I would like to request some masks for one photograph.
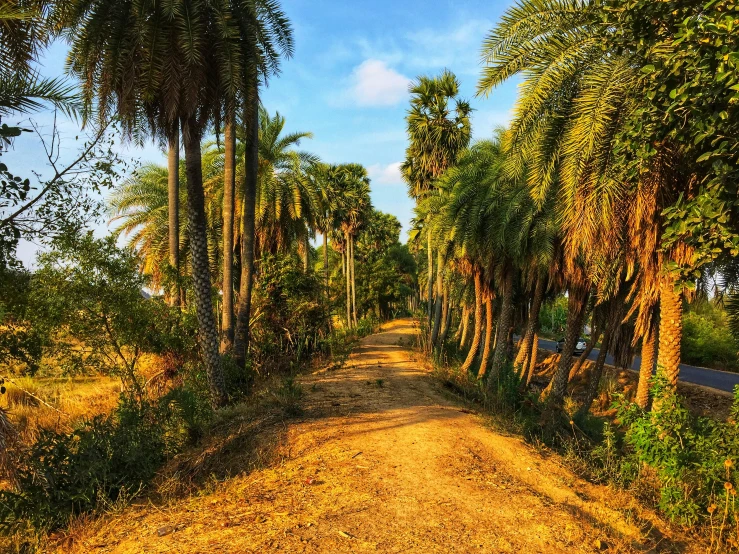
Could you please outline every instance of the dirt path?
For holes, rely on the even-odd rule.
[[[342,369],[318,372],[301,380],[305,395],[305,414],[289,425],[278,465],[227,481],[208,494],[181,500],[165,507],[138,506],[100,524],[75,549],[79,551],[116,552],[360,552],[417,553],[480,552],[563,553],[604,551],[615,552],[692,552],[694,548],[666,536],[664,526],[623,494],[584,482],[562,467],[557,456],[545,457],[519,439],[500,435],[485,426],[483,419],[453,401],[414,359],[408,346],[415,331],[411,320],[399,320],[386,325],[381,333],[365,338]]]

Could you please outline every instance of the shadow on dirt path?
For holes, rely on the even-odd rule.
[[[290,423],[281,451],[281,461],[271,467],[226,481],[209,494],[180,500],[155,510],[142,507],[113,518],[80,545],[81,551],[130,552],[345,552],[484,553],[615,552],[699,552],[703,549],[687,544],[625,493],[587,483],[564,468],[557,456],[545,457],[519,439],[498,434],[485,425],[484,420],[455,402],[414,358],[410,345],[417,330],[414,321],[406,318],[384,325],[382,331],[363,340],[341,370],[322,370],[300,379],[304,393],[304,415]],[[160,537],[157,531],[164,527],[174,531]]]

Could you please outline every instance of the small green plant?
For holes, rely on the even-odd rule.
[[[301,400],[303,395],[303,391],[301,385],[295,381],[294,377],[289,377],[284,380],[279,388],[273,392],[273,396],[276,402],[282,409],[287,416],[292,417],[298,416],[302,414]]]
[[[380,388],[383,388],[384,386],[384,380],[380,378],[379,378],[375,380],[376,385]]]

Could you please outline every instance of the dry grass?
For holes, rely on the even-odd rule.
[[[14,378],[12,382],[6,382],[7,393],[0,397],[0,407],[7,412],[10,422],[15,426],[23,442],[33,442],[41,429],[68,431],[77,423],[83,419],[110,412],[116,405],[120,391],[120,381],[109,377],[92,377],[61,379],[51,378],[36,378]]]

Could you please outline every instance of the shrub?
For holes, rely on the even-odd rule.
[[[139,403],[122,397],[117,409],[112,415],[101,415],[83,423],[70,434],[43,429],[36,441],[28,447],[15,471],[15,490],[0,490],[0,529],[10,533],[29,525],[37,531],[51,530],[67,524],[73,515],[95,511],[100,505],[105,506],[137,493],[149,483],[167,457],[173,455],[185,444],[192,439],[199,422],[196,404],[189,393],[180,390],[171,392],[154,405]]]
[[[734,522],[739,515],[734,502],[739,475],[735,467],[739,457],[739,387],[736,391],[731,416],[728,422],[720,422],[707,418],[692,415],[662,378],[656,378],[652,389],[656,404],[654,411],[644,412],[632,403],[619,403],[618,419],[626,426],[625,441],[635,461],[653,468],[659,481],[659,508],[673,520],[684,525],[694,525],[709,522],[717,506],[721,506],[728,521]]]
[[[685,312],[683,320],[683,333],[681,353],[682,360],[686,363],[706,367],[735,371],[739,370],[739,362],[737,358],[738,346],[730,330],[726,313],[721,309],[708,302],[691,307],[691,311]]]

